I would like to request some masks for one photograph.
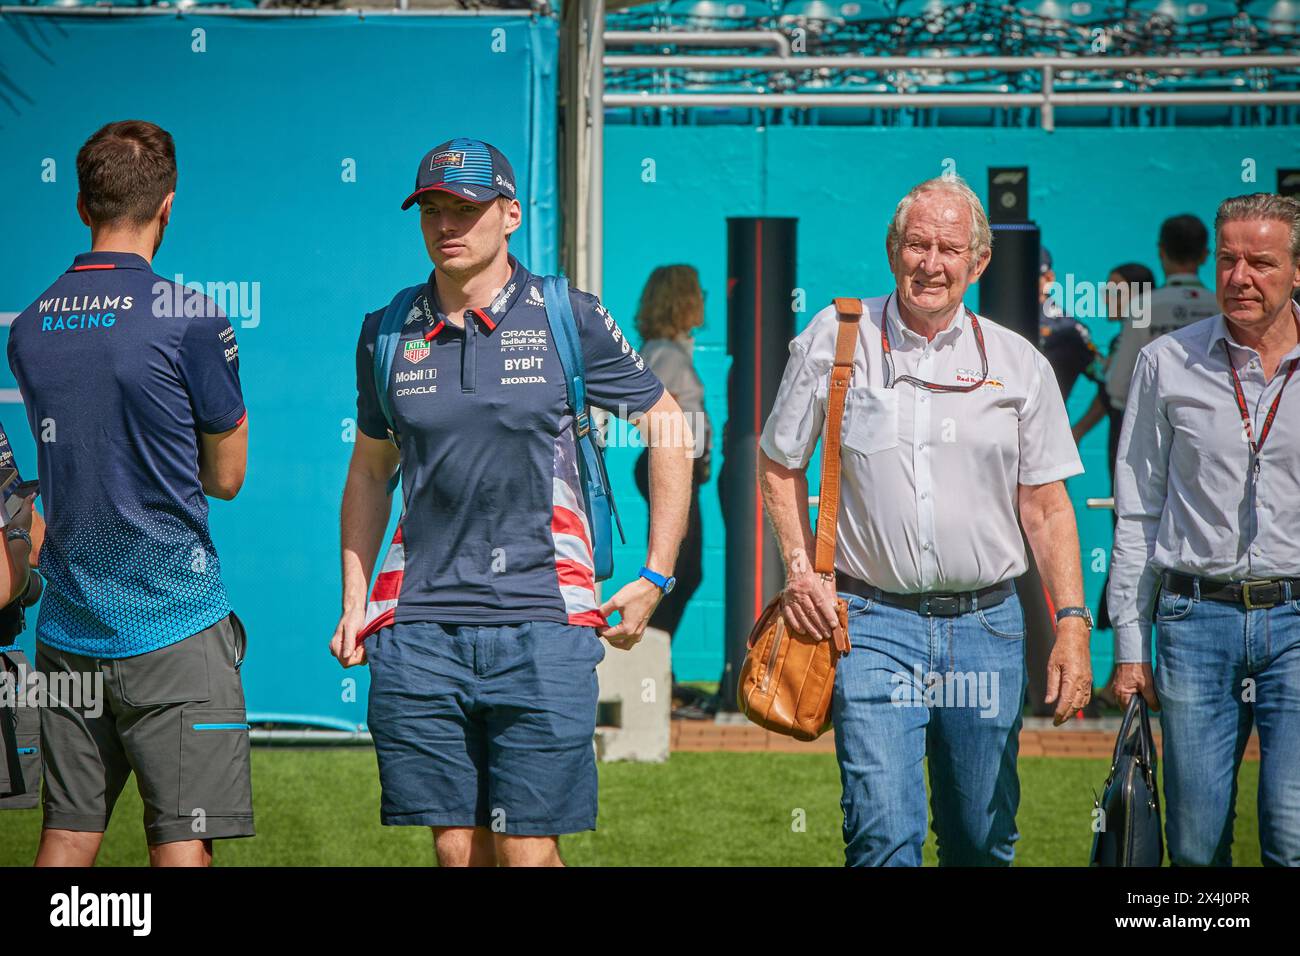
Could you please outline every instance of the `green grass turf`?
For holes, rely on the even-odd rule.
[[[643,866],[841,865],[843,859],[838,774],[834,756],[822,754],[677,753],[665,765],[602,764],[599,830],[562,838],[562,854],[570,865]],[[431,837],[426,829],[382,827],[378,819],[379,789],[374,754],[367,748],[307,750],[255,748],[253,758],[257,838],[217,842],[216,861],[219,865],[275,866],[429,865],[432,861]],[[1094,788],[1100,788],[1108,766],[1103,760],[1021,757],[1022,795],[1017,865],[1084,865],[1091,845],[1090,815]],[[139,796],[130,782],[119,803],[100,855],[100,865],[146,865]],[[0,865],[25,866],[32,860],[39,837],[40,811],[0,811]],[[1238,864],[1259,865],[1256,807],[1258,762],[1242,763],[1234,855]],[[936,863],[932,835],[923,850],[926,865]]]

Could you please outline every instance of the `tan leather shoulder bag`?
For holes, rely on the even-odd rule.
[[[814,740],[830,727],[830,712],[837,658],[849,652],[846,603],[841,599],[836,600],[838,623],[833,640],[825,641],[790,629],[783,618],[780,593],[768,603],[749,634],[747,655],[738,682],[738,703],[742,712],[752,721],[769,730],[805,741]],[[814,571],[820,575],[834,575],[840,483],[842,418],[851,376],[862,306],[857,298],[835,298],[838,321],[835,357],[829,384],[816,541]]]

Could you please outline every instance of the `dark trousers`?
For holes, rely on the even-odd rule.
[[[650,619],[649,626],[666,631],[671,637],[675,635],[688,601],[698,589],[702,579],[702,525],[698,495],[699,487],[693,477],[687,528],[679,553],[675,569],[676,583],[673,590],[663,598]],[[636,463],[634,472],[637,486],[643,498],[649,501],[649,450],[642,452]]]
[[[1108,450],[1108,461],[1112,482],[1112,496],[1114,493],[1114,473],[1116,464],[1119,439],[1124,411],[1111,409],[1109,421]],[[1108,594],[1110,574],[1108,565],[1100,599],[1096,623],[1097,629],[1110,629],[1112,625],[1108,604]],[[1112,509],[1112,528],[1117,522],[1117,512]]]

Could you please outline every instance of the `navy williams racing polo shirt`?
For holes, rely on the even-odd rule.
[[[164,647],[204,630],[231,613],[208,525],[208,504],[198,476],[199,432],[220,433],[236,427],[245,417],[233,327],[209,297],[157,275],[144,258],[130,253],[94,252],[77,256],[71,268],[12,322],[7,355],[22,395],[37,448],[43,512],[47,527],[39,568],[47,581],[37,625],[38,639],[55,648],[97,658],[128,657]]]
[[[417,296],[403,330],[388,387],[400,442],[404,512],[373,588],[363,637],[392,623],[427,622],[491,625],[539,621],[603,627],[596,599],[591,539],[584,511],[566,382],[547,321],[540,277],[532,275],[512,255],[510,280],[488,308],[467,310],[463,329],[451,323],[440,309],[432,276]],[[595,296],[571,288],[570,298],[584,356],[588,400],[625,418],[643,413],[657,402],[664,388]],[[373,354],[382,309],[366,315],[357,348],[358,428],[369,437],[386,441],[389,432],[375,393]]]

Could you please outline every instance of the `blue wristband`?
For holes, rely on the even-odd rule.
[[[655,572],[644,566],[640,569],[639,575],[657,586],[665,596],[672,591],[676,583],[676,579],[674,576],[666,577]]]

